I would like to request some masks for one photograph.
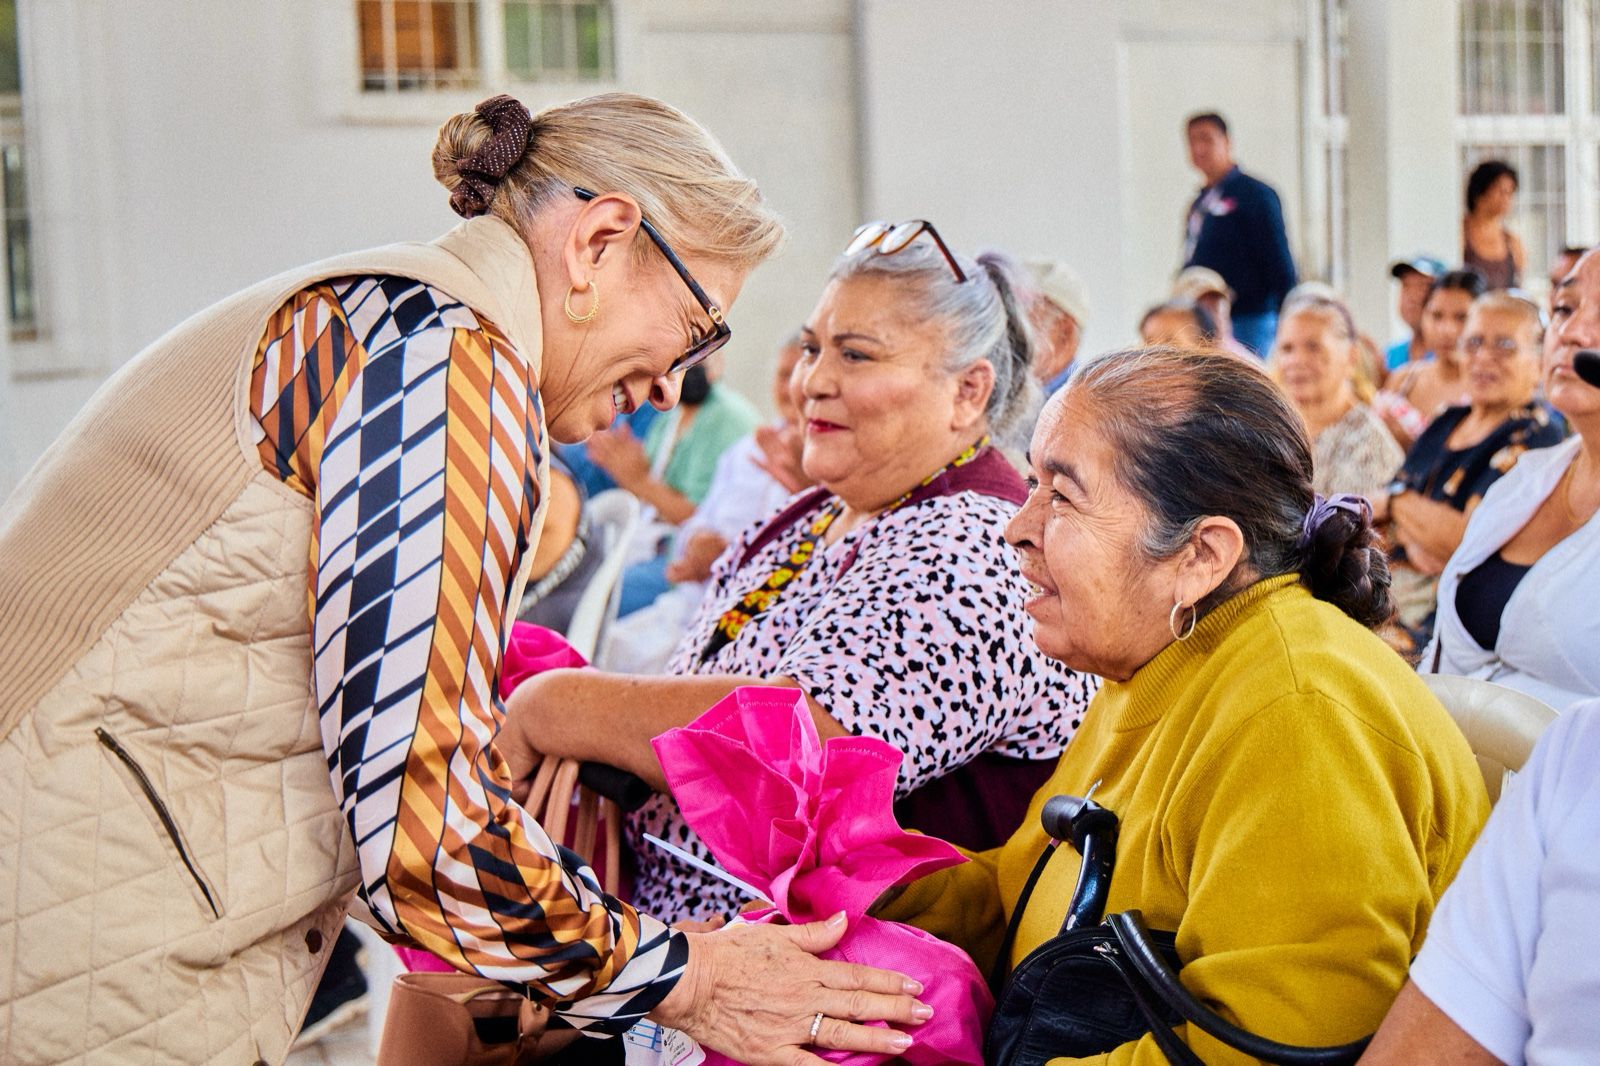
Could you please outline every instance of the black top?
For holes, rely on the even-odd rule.
[[[1449,406],[1431,422],[1409,450],[1398,476],[1407,489],[1448,504],[1465,512],[1497,480],[1510,470],[1522,453],[1531,448],[1548,447],[1563,441],[1566,427],[1541,404],[1533,402],[1515,410],[1482,441],[1462,449],[1450,449],[1445,445],[1450,435],[1469,413],[1469,406]]]
[[[1498,551],[1462,577],[1458,585],[1455,604],[1457,613],[1468,634],[1485,650],[1492,651],[1497,643],[1504,611],[1513,593],[1532,565],[1508,563]]]

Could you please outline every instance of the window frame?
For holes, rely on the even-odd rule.
[[[312,14],[317,69],[312,86],[313,107],[328,121],[367,125],[438,126],[441,115],[471,110],[479,101],[500,93],[513,93],[533,111],[581,96],[619,90],[638,53],[641,13],[633,3],[611,0],[612,62],[609,77],[603,80],[525,80],[511,76],[506,65],[502,0],[477,0],[477,64],[480,80],[474,87],[396,91],[364,90],[357,8],[353,0],[315,5]]]
[[[1454,122],[1458,167],[1471,149],[1492,146],[1520,148],[1559,146],[1565,150],[1561,178],[1566,196],[1561,243],[1593,244],[1600,235],[1600,117],[1595,106],[1596,33],[1600,33],[1600,0],[1562,0],[1562,95],[1565,112],[1549,114],[1463,114],[1459,112],[1461,95],[1458,87],[1458,113]],[[1528,257],[1523,283],[1541,280],[1548,267],[1547,250],[1529,245],[1523,232]],[[1463,54],[1458,77],[1463,85],[1470,74]],[[1459,188],[1464,189],[1467,173],[1464,167],[1458,175]]]

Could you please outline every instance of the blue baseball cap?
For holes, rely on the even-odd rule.
[[[1393,278],[1400,279],[1408,272],[1415,272],[1431,279],[1439,277],[1447,271],[1447,267],[1442,261],[1430,256],[1420,254],[1398,260],[1391,264],[1390,273]]]

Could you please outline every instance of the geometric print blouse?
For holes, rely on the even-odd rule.
[[[379,920],[461,969],[527,986],[573,1027],[606,1034],[623,1031],[657,1005],[682,975],[687,939],[603,892],[583,860],[556,844],[511,797],[512,780],[492,741],[505,716],[496,686],[511,582],[529,545],[538,495],[536,473],[545,445],[537,380],[499,328],[447,294],[412,279],[381,277],[336,278],[293,295],[270,319],[252,365],[250,401],[260,459],[284,484],[314,501],[307,592],[313,647],[313,687],[333,789],[359,854],[362,898]]]

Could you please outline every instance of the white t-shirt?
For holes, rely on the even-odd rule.
[[[1508,785],[1480,837],[1437,908],[1423,948],[1411,968],[1410,978],[1435,1005],[1492,1054],[1508,1064],[1591,1064],[1600,1061],[1600,699],[1578,704],[1548,727],[1523,770]]]

